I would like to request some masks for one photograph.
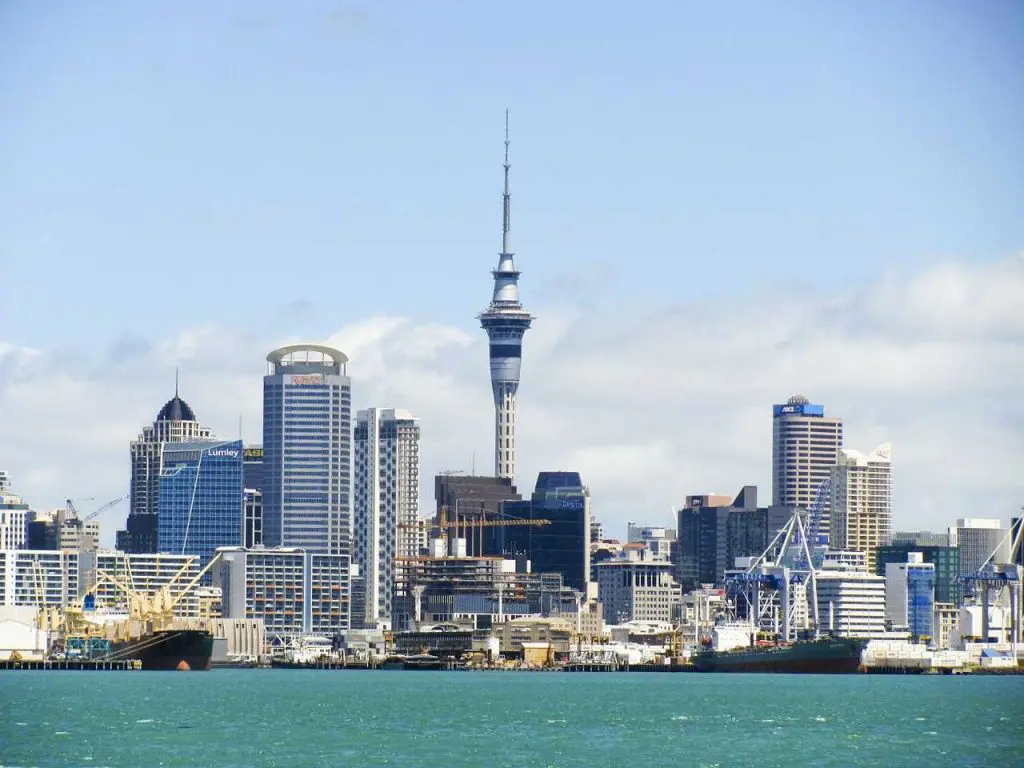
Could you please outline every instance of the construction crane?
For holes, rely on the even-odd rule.
[[[85,497],[81,498],[75,499],[66,498],[66,507],[65,520],[78,520],[78,512],[75,506],[75,502],[90,501],[95,500],[95,497]]]
[[[130,497],[130,494],[125,494],[108,502],[97,509],[90,513],[84,518],[82,518],[82,522],[86,523],[94,519],[101,514],[113,508]]]

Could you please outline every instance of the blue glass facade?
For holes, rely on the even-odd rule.
[[[551,524],[542,526],[522,526],[489,528],[485,538],[485,554],[530,560],[532,573],[559,573],[565,586],[584,592],[590,579],[589,530],[589,499],[578,472],[540,472],[530,501],[506,501],[501,506],[501,517],[513,519],[539,518],[549,520]]]
[[[266,546],[298,547],[312,553],[350,556],[352,441],[351,403],[351,383],[344,371],[345,356],[338,351],[316,346],[277,349],[268,356],[271,372],[264,377],[263,470],[263,539]]]
[[[934,567],[921,568],[910,565],[907,570],[907,606],[908,628],[913,638],[933,637],[933,616],[936,579]]]
[[[218,547],[239,546],[243,543],[243,477],[241,441],[203,441],[165,445],[160,487],[157,539],[159,552],[198,555],[204,563],[210,559]]]

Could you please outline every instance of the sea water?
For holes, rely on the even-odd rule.
[[[141,768],[183,766],[487,766],[492,767],[657,766],[897,766],[1024,766],[1024,677],[820,676],[713,674],[218,670],[206,673],[144,672],[0,672],[0,766],[72,766]]]

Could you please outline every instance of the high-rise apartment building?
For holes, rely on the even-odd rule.
[[[824,406],[811,403],[802,395],[794,395],[785,404],[773,406],[773,505],[810,509],[823,483],[830,479],[831,468],[836,466],[843,439],[843,426],[840,418],[826,416]],[[829,501],[827,495],[821,512],[819,528],[815,533],[819,540],[829,535],[831,529]]]
[[[835,549],[863,552],[867,556],[869,572],[875,573],[878,548],[887,542],[891,530],[892,500],[891,443],[884,443],[867,456],[857,451],[842,449],[836,468],[832,468],[831,485],[832,519],[831,546]]]
[[[520,272],[516,269],[510,241],[510,204],[508,146],[508,115],[506,111],[502,247],[497,268],[493,271],[494,285],[492,299],[487,309],[479,315],[482,328],[488,333],[489,343],[490,372],[495,409],[495,476],[514,480],[516,455],[516,416],[517,394],[520,378],[523,337],[534,319],[524,308],[519,298],[518,283]]]
[[[416,525],[419,513],[419,450],[420,428],[417,419],[406,410],[371,408],[357,412],[355,439],[354,561],[358,563],[365,592],[365,616],[357,617],[364,627],[391,628],[393,601],[404,568],[400,559],[419,555],[419,537]]]
[[[20,497],[6,490],[0,490],[0,549],[26,549],[27,538],[31,512],[27,503]]]
[[[263,431],[263,539],[267,547],[296,547],[314,553],[351,556],[351,486],[352,464],[351,382],[346,369],[348,357],[338,350],[327,346],[303,343],[281,347],[267,355],[268,373],[264,378]]]
[[[79,553],[69,550],[44,550],[2,549],[0,553],[0,606],[58,607],[67,605],[78,597],[79,591]]]
[[[202,440],[165,445],[159,499],[158,530],[158,552],[180,555],[197,555],[205,566],[219,547],[241,546],[243,538],[242,444],[240,440],[230,441]]]
[[[190,406],[179,397],[176,384],[175,396],[160,409],[152,426],[145,427],[139,437],[130,445],[131,467],[130,494],[130,508],[125,530],[116,532],[117,549],[133,553],[153,553],[157,551],[160,478],[163,466],[163,452],[165,444],[213,438],[211,430],[201,425]]]

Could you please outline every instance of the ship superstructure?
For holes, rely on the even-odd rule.
[[[495,476],[514,479],[516,448],[516,402],[520,376],[522,353],[522,338],[534,319],[523,307],[519,299],[518,282],[520,272],[516,269],[510,241],[510,217],[508,112],[506,110],[502,247],[497,268],[493,270],[494,286],[492,299],[487,309],[478,317],[489,338],[490,371],[495,408]]]

